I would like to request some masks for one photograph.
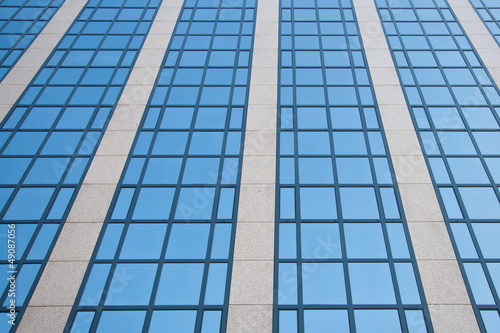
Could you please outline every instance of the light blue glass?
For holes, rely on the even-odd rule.
[[[221,315],[222,315],[221,311],[204,311],[203,316],[201,331],[201,333],[216,333],[220,332],[221,320]]]
[[[298,328],[297,327],[297,311],[289,310],[281,310],[283,311],[279,311],[279,333],[297,333]]]
[[[2,155],[35,155],[43,141],[47,134],[43,132],[17,132],[7,146]]]
[[[21,269],[16,279],[16,306],[23,306],[25,301],[36,277],[39,272],[41,265],[39,264],[24,264]],[[8,306],[9,298],[6,298],[5,303],[4,301],[4,306]]]
[[[204,259],[207,255],[207,249],[210,226],[206,224],[186,224],[174,223],[170,232],[166,255],[166,259]]]
[[[345,239],[347,254],[347,258],[370,258],[374,259],[381,258],[387,258],[387,252],[381,225],[377,223],[345,223],[344,226]]]
[[[190,146],[189,150],[189,154],[194,155],[220,155],[221,151],[224,134],[221,132],[195,132],[192,137]]]
[[[495,143],[500,141],[500,132],[474,132],[473,135],[475,140],[479,147],[480,152],[483,154],[489,154],[500,155],[500,146]]]
[[[297,108],[297,121],[299,129],[326,129],[327,127],[326,108]]]
[[[57,184],[60,180],[67,167],[70,160],[69,158],[37,158],[24,182],[26,184]]]
[[[97,254],[97,259],[111,259],[114,257],[117,247],[118,243],[120,239],[123,228],[123,224],[118,224],[112,223],[114,224],[107,224],[105,233]]]
[[[62,108],[52,107],[33,107],[32,109],[24,121],[21,128],[26,129],[44,129],[52,127],[52,125],[56,118],[59,114]]]
[[[157,269],[157,264],[126,264],[118,263],[112,277],[112,284],[114,288],[118,288],[119,292],[113,293],[111,290],[107,293],[104,305],[148,305],[150,300],[154,281]]]
[[[41,218],[45,210],[54,191],[54,188],[21,188],[18,192],[6,213],[3,220],[37,220]]]
[[[193,108],[167,107],[164,112],[164,116],[160,125],[160,128],[165,129],[186,129],[190,128],[194,110]],[[168,140],[168,137],[163,138]],[[167,135],[166,133],[162,135]]]
[[[447,107],[429,107],[429,113],[434,124],[437,129],[457,129],[455,128],[463,129],[464,125],[459,113],[457,109],[453,107],[445,108]]]
[[[170,263],[168,264],[164,264],[159,283],[158,290],[155,301],[155,305],[197,305],[199,301],[202,281],[204,264],[194,263]]]
[[[303,304],[347,304],[344,275],[344,270],[342,264],[338,263],[302,263]]]
[[[280,158],[280,169],[279,174],[280,180],[280,184],[293,184],[295,181],[295,168],[294,159],[292,158]]]
[[[395,268],[402,304],[420,304],[421,302],[416,280],[415,277],[415,273],[411,263],[395,263]]]
[[[212,263],[209,267],[207,282],[207,287],[205,295],[205,305],[223,305],[224,301],[225,291],[226,287],[227,265],[226,263]]]
[[[356,327],[356,332],[361,333],[398,333],[402,332],[401,326],[397,310],[355,310],[354,312]]]
[[[480,248],[482,254],[484,258],[489,259],[494,259],[500,257],[500,248],[496,245],[498,244],[497,240],[500,235],[500,223],[472,223],[472,227]]]
[[[348,263],[353,304],[396,304],[396,300],[389,265],[386,263]]]
[[[206,188],[182,188],[180,192],[175,214],[175,219],[181,220],[202,219],[210,219],[212,215],[215,192],[214,188],[204,187]]]
[[[304,323],[305,333],[314,333],[333,332],[346,333],[350,332],[349,325],[348,314],[346,310],[304,310]]]
[[[146,311],[103,311],[97,328],[97,333],[103,333],[108,332],[114,330],[134,332],[141,332],[144,324],[144,320],[146,315]]]
[[[31,160],[27,158],[0,158],[0,170],[2,170],[2,174],[0,177],[0,184],[17,184],[23,175],[27,168]]]
[[[88,312],[80,311],[82,312],[77,312],[70,331],[72,333],[82,332],[89,331],[95,314],[94,312]]]
[[[144,184],[176,184],[178,180],[182,162],[182,158],[151,158],[148,163],[147,166],[143,181]],[[134,166],[133,165],[130,166],[129,169]],[[140,172],[140,168],[139,170],[136,172]]]
[[[299,154],[308,155],[331,155],[329,137],[328,133],[324,132],[298,132],[298,146]]]
[[[329,158],[299,158],[299,182],[302,184],[333,184],[333,171],[332,160]]]
[[[82,297],[80,301],[80,305],[96,306],[99,304],[111,266],[111,264],[97,264],[92,267],[90,275],[84,290]]]
[[[283,219],[291,219],[295,218],[295,190],[292,188],[281,188],[280,191],[280,218]]]
[[[226,117],[227,111],[225,108],[199,108],[195,124],[195,128],[200,129],[224,129],[226,121]]]
[[[334,219],[337,217],[335,192],[333,188],[322,188],[302,187],[300,190],[300,201],[301,219]]]
[[[215,225],[215,229],[212,247],[211,259],[227,259],[229,255],[229,251],[231,232],[231,224],[221,223]]]
[[[397,204],[395,193],[393,188],[380,188],[380,193],[382,201],[383,208],[386,219],[399,219],[400,217],[398,203]]]
[[[166,224],[161,224],[135,223],[129,225],[119,258],[122,259],[158,259],[164,242],[166,229],[167,228]],[[141,244],[141,247],[136,245]]]
[[[182,132],[159,132],[156,138],[152,153],[160,155],[180,155],[184,154],[188,137],[188,133]]]
[[[342,254],[340,240],[339,227],[337,223],[303,223],[301,226],[301,257],[304,259],[326,259],[341,258]],[[282,236],[284,241],[287,239],[291,244],[280,244],[280,249],[282,248],[289,249],[288,253],[291,258],[295,258],[295,245],[295,232],[295,224],[280,224],[280,234],[283,230],[284,226],[288,226],[288,233]],[[285,238],[287,234],[291,236]]]
[[[220,161],[219,158],[188,158],[185,167],[184,171],[184,175],[182,181],[183,184],[215,184],[218,178],[219,164]],[[178,166],[180,170],[180,158],[179,160]]]
[[[29,254],[27,258],[29,260],[44,260],[48,252],[50,247],[54,241],[56,233],[59,228],[59,226],[55,224],[44,224],[36,237],[36,240],[32,246]],[[22,257],[18,253],[18,258]]]
[[[342,214],[345,219],[377,219],[380,217],[375,193],[373,188],[362,188],[358,187],[354,188],[349,188],[345,187],[340,189],[340,198],[342,210]]]
[[[297,253],[296,252],[296,227],[295,223],[279,223],[279,255],[280,259],[292,259],[296,258]]]
[[[450,179],[446,168],[442,158],[429,158],[428,160],[432,171],[432,175],[434,176],[435,181],[439,184],[441,183],[448,184],[450,183]]]
[[[410,258],[405,232],[402,223],[387,223],[386,226],[393,258],[406,258],[404,259]]]
[[[469,135],[467,132],[438,132],[439,140],[443,148],[445,154],[450,155],[475,155],[476,151]]]
[[[450,223],[454,238],[458,248],[459,254],[460,252],[460,257],[465,259],[472,258],[478,258],[474,243],[473,243],[467,224],[463,223]]]
[[[484,273],[483,268],[480,263],[464,263],[464,267],[469,285],[470,285],[475,302],[479,305],[494,305],[495,303],[488,282]]]
[[[332,127],[335,129],[361,129],[361,122],[358,108],[347,108],[333,107],[330,109],[331,111]]]
[[[484,311],[480,311],[481,315],[482,318],[486,328],[487,332],[494,332],[499,330],[500,328],[500,317],[498,311],[494,310],[482,310]]]
[[[333,142],[336,155],[363,155],[367,154],[365,138],[363,132],[333,132]]]
[[[298,278],[297,265],[296,263],[280,263],[278,270],[278,298],[277,300],[278,304],[292,305],[297,304],[297,298],[298,300],[297,291],[298,286],[297,283]]]
[[[490,109],[485,107],[474,107],[472,108],[462,108],[463,113],[469,126],[473,129],[498,129],[499,126]]]
[[[172,188],[141,188],[132,217],[134,219],[167,219],[169,216],[175,190]]]
[[[372,184],[373,182],[369,160],[366,158],[337,158],[336,162],[339,184]]]
[[[459,205],[456,196],[455,191],[451,188],[439,188],[439,191],[441,195],[446,211],[447,214],[450,219],[462,219],[463,217],[460,206]]]
[[[190,310],[158,310],[153,312],[148,332],[154,333],[153,332],[157,333],[164,332],[166,327],[180,333],[190,333],[194,332],[195,325],[196,321],[196,311]]]
[[[459,190],[461,196],[467,213],[471,219],[496,219],[500,218],[500,203],[492,187],[461,187]]]
[[[231,219],[233,215],[233,211],[235,195],[235,189],[233,188],[222,188],[220,192],[219,203],[217,213],[217,219]]]
[[[461,184],[476,184],[478,183],[489,184],[489,181],[481,162],[478,158],[449,158],[448,161],[453,176],[456,183]]]

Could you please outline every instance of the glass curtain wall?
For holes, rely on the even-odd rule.
[[[498,185],[500,181],[500,131],[499,123],[500,97],[496,86],[445,0],[429,0],[415,2],[400,0],[396,6],[385,0],[376,0],[379,12],[411,113],[434,184],[447,226],[480,327],[483,332],[498,332],[500,328],[499,308],[500,274],[500,248],[497,243],[500,238],[500,209]]]
[[[493,0],[469,0],[481,19],[484,23],[494,38],[500,46],[500,2]]]
[[[433,332],[431,326],[400,199],[393,175],[392,167],[351,0],[281,0],[279,93],[277,199],[274,331],[282,333],[305,332]]]
[[[255,19],[256,0],[219,1],[205,0],[185,0],[173,35],[107,218],[67,326],[69,332],[141,332],[164,332],[166,327],[173,332],[225,332],[228,304],[243,143]]]
[[[17,62],[24,52],[43,29],[64,2],[64,0],[26,0],[22,1],[10,0],[4,0],[0,2],[0,83],[10,70]]]
[[[9,310],[5,308],[13,299],[19,314],[23,313],[31,295],[74,200],[98,145],[160,4],[160,0],[130,0],[126,1],[106,0],[91,0],[86,5],[63,38],[1,124],[0,130],[0,219],[1,248],[6,249],[0,253],[2,277],[0,285],[0,301],[5,312]],[[7,236],[12,229],[15,234],[16,245],[14,258],[8,257]],[[17,276],[15,300],[9,293],[8,277],[11,270]],[[7,324],[7,320],[2,320],[0,330],[6,332],[17,327]]]

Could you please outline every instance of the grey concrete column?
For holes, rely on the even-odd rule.
[[[387,140],[393,163],[419,271],[433,326],[436,333],[445,332],[480,332],[452,246],[424,158],[397,75],[374,2],[365,0],[353,0],[363,42]]]
[[[277,82],[278,64],[278,46],[279,0],[265,0],[258,3],[256,26],[249,95],[240,195],[236,231],[235,248],[231,283],[227,333],[257,332],[272,332],[272,324],[274,263],[275,193],[276,157]]]
[[[64,328],[75,300],[119,180],[160,67],[183,2],[182,0],[165,0],[161,6],[114,113],[95,156],[45,269],[21,321],[18,332],[62,332]]]
[[[460,23],[464,29],[487,69],[490,73],[498,86],[500,83],[500,49],[495,40],[486,27],[481,19],[477,14],[475,10],[468,0],[448,0],[448,2]]]
[[[0,121],[2,121],[30,82],[73,22],[88,0],[66,0],[53,17],[47,24],[23,55],[0,84]]]

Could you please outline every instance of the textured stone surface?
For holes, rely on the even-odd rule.
[[[439,333],[478,333],[479,331],[478,325],[471,306],[469,305],[429,305],[429,310],[431,315],[431,319],[433,324],[434,332]]]
[[[234,261],[253,260],[265,260],[274,261],[274,256],[273,252],[274,246],[274,223],[271,222],[267,223],[239,223],[237,227],[235,246]],[[259,246],[255,246],[258,242]]]
[[[429,304],[439,304],[443,305],[452,304],[456,305],[461,304],[463,305],[470,304],[470,300],[466,291],[464,282],[460,273],[458,263],[454,260],[419,260],[418,265],[428,305]]]
[[[71,310],[71,307],[67,306],[68,307],[28,307],[25,313],[17,331],[15,332],[22,333],[49,332],[63,332]]]
[[[69,223],[65,224],[54,249],[50,257],[52,261],[63,261],[86,260],[90,260],[101,229],[101,225],[97,223]]]
[[[444,223],[437,222],[409,222],[408,226],[413,246],[417,260],[424,259],[444,259],[453,260],[455,259],[455,255],[449,236],[448,232]]]
[[[238,214],[238,221],[253,222],[263,222],[274,221],[275,217],[275,185],[247,185],[241,187],[240,194],[240,202]],[[245,203],[244,205],[240,203]]]
[[[82,280],[88,265],[88,261],[56,262],[49,261],[42,275],[29,304],[31,306],[72,306],[74,302]]]
[[[257,306],[239,305],[229,305],[228,318],[227,333],[265,333],[272,332],[272,305],[261,305]]]
[[[233,261],[233,268],[231,284],[230,304],[250,305],[255,304],[261,305],[266,304],[273,305],[273,270],[274,264],[273,259],[269,261]]]

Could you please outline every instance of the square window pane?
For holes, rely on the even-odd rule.
[[[354,304],[396,304],[396,300],[390,271],[389,264],[385,263],[348,263],[352,295]]]

